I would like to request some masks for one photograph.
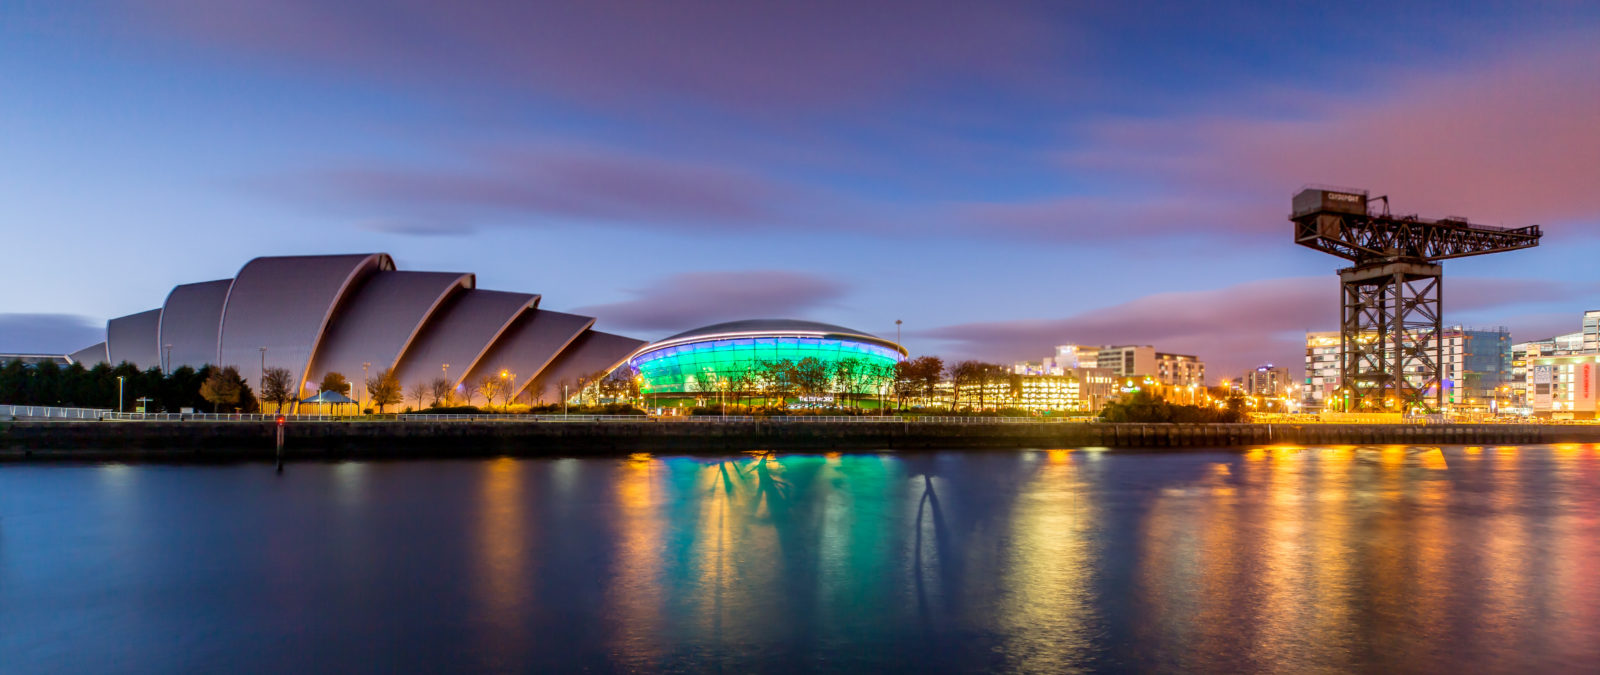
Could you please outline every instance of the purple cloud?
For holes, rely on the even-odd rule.
[[[841,282],[805,273],[779,270],[745,271],[684,273],[668,277],[648,288],[633,291],[631,300],[578,308],[576,312],[597,317],[599,322],[616,329],[672,333],[723,321],[754,318],[802,318],[809,310],[835,302],[845,295],[847,286]]]
[[[1303,368],[1304,332],[1337,329],[1337,282],[1329,277],[1301,277],[1250,282],[1221,289],[1162,293],[1064,318],[958,324],[917,333],[948,344],[951,356],[1004,362],[1038,358],[1050,353],[1055,344],[1151,344],[1164,351],[1197,355],[1205,361],[1213,377],[1232,376],[1269,361],[1296,370]],[[1563,281],[1512,279],[1452,278],[1446,281],[1446,322],[1455,314],[1516,305],[1534,296],[1543,300],[1584,297],[1600,288],[1600,284],[1574,284]]]
[[[907,90],[930,80],[964,74],[1016,81],[1023,73],[1038,77],[1050,72],[1043,57],[1059,43],[1060,30],[1050,30],[1027,5],[946,3],[936,6],[904,0],[863,3],[839,0],[787,3],[621,0],[578,2],[477,2],[469,9],[422,0],[329,3],[306,0],[248,0],[217,8],[185,2],[165,2],[143,17],[187,37],[227,49],[304,59],[321,67],[343,68],[395,81],[441,83],[487,81],[527,92],[607,105],[646,97],[664,101],[696,100],[737,108],[779,110],[832,105]]]
[[[19,353],[67,354],[105,340],[105,323],[88,317],[66,314],[13,313],[0,315],[0,352]]]
[[[543,225],[554,219],[712,231],[762,225],[778,218],[781,207],[800,201],[794,190],[751,174],[701,163],[668,160],[589,148],[544,146],[474,155],[468,168],[459,170],[380,168],[330,170],[269,181],[267,190],[283,192],[337,209],[364,211],[392,210],[397,213],[363,220],[363,228],[396,233],[432,235],[472,231],[474,223],[489,220]]]

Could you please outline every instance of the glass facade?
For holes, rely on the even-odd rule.
[[[891,375],[894,365],[903,358],[899,351],[882,345],[836,337],[758,337],[713,338],[649,350],[634,357],[631,363],[641,377],[641,392],[645,394],[695,393],[716,391],[722,382],[732,382],[761,362],[791,361],[798,362],[806,358],[814,358],[831,367],[844,359],[855,358],[865,366],[855,379],[852,393],[875,394]]]

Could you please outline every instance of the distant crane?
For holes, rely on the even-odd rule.
[[[1442,260],[1536,247],[1542,235],[1538,225],[1510,228],[1475,225],[1455,216],[1430,221],[1413,216],[1391,217],[1386,196],[1369,199],[1367,191],[1311,186],[1294,195],[1292,202],[1295,243],[1353,261],[1355,265],[1338,271],[1342,287],[1340,309],[1340,381],[1336,402],[1341,410],[1403,412],[1416,408],[1437,411],[1443,407],[1442,352]],[[1380,213],[1369,212],[1369,201],[1384,204]]]

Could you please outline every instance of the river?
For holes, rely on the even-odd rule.
[[[871,671],[1551,672],[1589,669],[1600,662],[1600,445],[1513,447],[1286,447],[1157,454],[1089,450],[673,456],[562,459],[293,463],[281,475],[265,464],[0,464],[0,672],[718,671],[722,672]]]

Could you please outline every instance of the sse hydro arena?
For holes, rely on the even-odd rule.
[[[388,254],[263,257],[248,261],[233,278],[176,286],[160,307],[108,321],[106,341],[71,354],[70,359],[85,365],[130,363],[141,369],[232,365],[258,394],[263,367],[288,369],[301,399],[313,393],[325,374],[336,371],[351,381],[354,398],[366,401],[364,379],[390,368],[406,393],[443,378],[460,396],[486,378],[499,378],[523,402],[553,402],[564,385],[589,380],[622,364],[644,341],[592,330],[595,318],[541,309],[538,294],[479,289],[471,273],[399,271]]]
[[[894,342],[844,327],[808,321],[780,319],[764,319],[720,323],[680,333],[655,342],[639,350],[629,361],[640,377],[641,393],[653,398],[700,397],[710,392],[738,387],[742,377],[763,362],[798,361],[814,357],[831,369],[845,359],[855,359],[865,366],[864,371],[892,372],[893,366],[907,356],[907,350]],[[883,378],[867,376],[856,382],[852,394],[878,394]]]

